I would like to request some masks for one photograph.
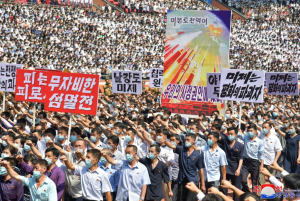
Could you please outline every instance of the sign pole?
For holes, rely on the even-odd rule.
[[[4,91],[3,92],[3,112],[5,112],[5,103],[6,95]]]
[[[241,113],[242,109],[242,101],[240,101],[240,105],[239,114],[239,129],[241,129],[241,117],[242,111]]]
[[[226,111],[227,107],[227,101],[225,99],[224,104],[224,120],[225,118]]]
[[[70,137],[72,125],[72,117],[73,119],[72,114],[71,112],[70,117],[69,125],[68,136],[68,141],[70,141]]]
[[[36,103],[34,103],[33,106],[34,106],[33,111],[33,121],[32,126],[35,126],[36,118]]]
[[[285,95],[283,95],[283,117],[285,117],[285,110],[286,106],[285,99]]]

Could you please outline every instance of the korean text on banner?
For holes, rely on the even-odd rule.
[[[47,72],[43,71],[32,70],[22,69],[17,69],[16,82],[15,96],[15,100],[20,101],[38,102],[43,103],[45,102],[46,95],[47,89]]]
[[[47,72],[48,77],[47,86],[48,84],[47,93],[47,97],[45,101],[45,111],[53,111],[71,113],[83,114],[96,115],[97,113],[98,102],[99,84],[100,75],[84,74],[74,73],[52,72]]]
[[[161,101],[162,105],[174,113],[199,115],[200,113],[204,113],[209,116],[214,110],[218,110],[222,113],[225,104],[220,99],[208,97],[207,78],[206,73],[213,72],[220,73],[222,68],[227,70],[229,62],[229,45],[231,17],[231,11],[183,10],[169,10],[167,16],[165,52],[164,59],[164,71]]]
[[[22,69],[23,67],[23,65],[21,64],[17,64],[1,63],[0,66],[1,73],[0,74],[1,86],[0,91],[9,92],[15,92],[16,80],[16,73],[17,69]]]
[[[299,95],[298,80],[298,73],[292,73],[294,72],[288,73],[275,72],[273,73],[266,73],[267,92],[268,94],[277,95]]]
[[[226,69],[222,69],[221,83],[220,88],[220,98],[224,100],[232,100],[239,101],[250,102],[263,103],[263,95],[265,75],[264,71],[258,71],[240,70]]]
[[[142,92],[142,72],[140,71],[112,71],[112,92],[115,93],[135,94],[141,94]]]
[[[162,88],[163,78],[163,69],[161,68],[152,68],[150,71],[150,79],[149,84],[150,88]]]
[[[221,73],[207,73],[207,97],[210,98],[218,99],[219,97],[220,85]]]

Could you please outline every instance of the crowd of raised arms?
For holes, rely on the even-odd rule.
[[[0,200],[7,201],[57,201],[163,201],[183,201],[260,200],[260,192],[256,187],[269,183],[273,184],[281,195],[272,200],[282,200],[286,190],[300,190],[300,97],[294,96],[275,96],[264,94],[263,104],[228,102],[226,111],[215,111],[208,115],[200,112],[197,117],[175,114],[160,104],[160,94],[154,90],[144,89],[142,95],[123,95],[111,93],[111,85],[107,81],[105,91],[99,93],[97,116],[70,114],[44,111],[44,104],[37,104],[35,111],[33,103],[14,101],[14,94],[6,93],[5,105],[1,104],[1,135]],[[129,13],[117,12],[114,7],[105,4],[100,11],[91,9],[92,1],[71,1],[68,7],[48,7],[41,5],[0,4],[0,62],[23,64],[25,69],[43,68],[47,69],[66,70],[76,73],[100,74],[110,76],[113,69],[141,70],[146,78],[152,67],[163,67],[166,11],[182,9],[189,10],[217,9],[201,1],[118,1],[120,7],[129,10]],[[249,19],[244,21],[232,20],[231,29],[230,63],[232,68],[251,69],[280,72],[298,72],[300,59],[299,30],[299,1],[235,0],[223,1],[244,13]],[[296,194],[285,196],[285,200],[299,200]],[[70,117],[72,122],[70,136],[68,137]],[[56,0],[50,4],[59,4]]]

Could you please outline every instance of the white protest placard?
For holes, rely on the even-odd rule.
[[[287,73],[277,72],[269,72],[271,73],[266,73],[266,79],[268,94],[277,95],[299,95],[298,80],[298,73],[294,72]]]
[[[152,68],[150,71],[150,82],[149,84],[150,88],[162,88],[163,78],[163,73],[164,69],[162,68]]]
[[[220,86],[221,73],[207,73],[207,97],[211,99],[217,99],[219,98]]]
[[[219,98],[223,100],[233,100],[238,101],[249,102],[262,103],[263,101],[264,85],[265,75],[264,71],[239,70],[229,69],[222,69],[221,73],[220,96]]]
[[[0,91],[9,92],[15,92],[16,80],[16,73],[17,69],[22,69],[24,65],[20,64],[14,64],[4,63],[0,63],[0,79],[1,83],[0,87]]]
[[[115,93],[135,94],[141,94],[142,92],[142,72],[140,71],[121,71],[116,70],[112,71],[112,92]]]

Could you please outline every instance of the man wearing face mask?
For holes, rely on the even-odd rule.
[[[107,148],[107,145],[102,142],[101,141],[100,139],[102,132],[101,128],[94,128],[91,130],[91,134],[89,139],[87,138],[85,138],[85,139],[89,146],[88,145],[88,149],[92,148],[93,149],[100,149],[102,150],[103,148]]]
[[[274,163],[277,163],[279,157],[280,157],[282,149],[282,147],[278,138],[276,135],[271,135],[270,128],[271,130],[271,125],[269,122],[265,122],[262,126],[262,131],[259,136],[259,137],[264,143],[264,168],[268,169],[269,173],[270,171],[272,175],[275,175],[275,171],[274,170],[270,168],[270,165]],[[265,182],[265,178],[263,174],[260,174],[259,178],[259,182],[260,184],[264,184]]]
[[[18,201],[23,201],[23,195],[24,189],[21,183],[11,177],[8,173],[5,167],[1,167],[0,170],[0,198],[1,200]],[[6,161],[11,167],[15,167],[16,166],[16,162],[15,159],[6,157],[1,161]]]
[[[247,179],[249,172],[251,175],[252,185],[252,189],[253,187],[258,185],[259,172],[262,170],[264,162],[264,142],[256,136],[257,132],[257,128],[255,124],[250,124],[248,128],[248,134],[246,135],[239,133],[238,132],[238,136],[244,141],[244,150],[245,148],[244,155],[245,155],[243,163],[243,170],[242,179],[243,191],[246,192],[250,192],[250,191],[247,184]]]
[[[243,162],[244,152],[244,145],[236,140],[237,138],[236,132],[236,128],[231,127],[227,129],[228,132],[228,136],[224,135],[226,134],[221,134],[221,142],[223,142],[224,148],[224,152],[226,153],[226,157],[228,162],[228,164],[226,167],[226,180],[231,181],[232,185],[236,186],[239,188],[241,185],[242,178],[241,174],[241,170]],[[239,197],[234,194],[233,197],[234,200],[237,201],[239,200]],[[224,194],[227,195],[228,192],[225,188]]]
[[[60,144],[65,150],[66,146],[70,145],[69,144],[69,141],[67,139],[68,132],[68,128],[66,127],[60,127],[58,130],[58,134],[56,140],[56,142]]]
[[[72,152],[68,152],[53,143],[50,145],[58,149],[61,155],[66,155],[67,159],[73,164],[81,167],[85,166],[85,159],[86,159],[85,155],[87,148],[86,143],[83,139],[79,139],[74,142],[74,149]],[[77,175],[73,175],[71,170],[66,168],[65,166],[60,167],[63,169],[66,174],[66,188],[68,191],[68,195],[64,195],[68,197],[64,197],[74,201],[78,201],[82,200],[82,191],[80,179]]]
[[[57,201],[57,193],[55,183],[49,178],[44,174],[46,172],[47,168],[47,164],[46,160],[42,159],[38,159],[34,161],[33,165],[34,169],[33,173],[33,177],[28,178],[23,176],[18,175],[13,169],[11,165],[10,165],[8,161],[3,161],[0,163],[2,167],[5,167],[8,173],[11,177],[29,188],[32,200],[40,200]],[[37,189],[38,186],[38,191]]]
[[[53,147],[51,147],[45,150],[45,159],[47,162],[47,169],[48,170],[43,173],[48,176],[55,184],[57,188],[57,200],[60,201],[62,197],[64,191],[65,183],[65,175],[63,171],[58,167],[56,165],[59,155],[59,150]],[[19,162],[19,168],[24,170],[25,171],[30,174],[32,174],[34,170],[34,166],[30,166],[25,162],[23,161],[23,157],[19,154],[16,158]]]
[[[124,154],[123,154],[118,150],[117,149],[117,148],[119,144],[119,138],[117,136],[113,135],[112,135],[108,137],[107,147],[110,151],[111,149],[112,154],[112,158],[116,160],[125,160],[125,158]]]
[[[218,146],[217,142],[219,139],[219,133],[215,132],[212,132],[208,134],[208,138],[207,145],[200,148],[201,159],[202,157],[204,161],[204,166],[206,171],[206,175],[207,181],[204,180],[205,176],[203,171],[201,171],[201,185],[202,183],[201,190],[204,192],[211,187],[216,187],[217,189],[220,185],[220,179],[221,175],[219,170],[221,169],[222,173],[222,180],[226,180],[226,169],[227,161],[225,152]]]
[[[101,169],[98,165],[98,163],[101,157],[101,153],[99,150],[95,149],[91,149],[87,151],[87,153],[85,161],[85,166],[81,167],[73,164],[69,161],[68,160],[66,156],[61,156],[61,160],[63,160],[67,168],[71,170],[73,174],[81,177],[82,195],[84,201],[93,200],[103,200],[103,195],[101,194],[105,194],[107,201],[112,201],[111,192],[112,192],[112,188],[108,177],[105,171]]]
[[[196,195],[192,192],[186,189],[185,185],[190,182],[194,182],[197,186],[199,182],[198,180],[197,173],[199,174],[199,178],[204,173],[200,173],[203,171],[204,165],[202,162],[200,154],[194,147],[193,145],[195,142],[196,138],[194,134],[187,134],[185,138],[185,142],[184,146],[174,145],[174,144],[163,139],[160,140],[161,143],[164,143],[169,147],[173,149],[174,153],[177,153],[179,156],[179,168],[180,166],[178,180],[179,185],[178,190],[179,188],[178,200],[182,201],[189,200],[194,200],[196,199]],[[204,182],[204,177],[203,180]]]
[[[168,166],[157,158],[160,152],[160,148],[159,145],[151,145],[149,151],[149,158],[139,158],[139,161],[147,167],[149,175],[151,182],[151,184],[147,186],[146,200],[160,200],[164,199],[164,191],[161,184],[163,180],[167,185],[168,187],[168,197],[172,197],[173,193],[171,187],[171,182],[169,177]]]
[[[129,145],[135,145],[137,148],[137,153],[138,157],[142,158],[146,157],[146,151],[147,149],[145,144],[139,145],[136,141],[136,137],[137,131],[135,129],[131,128],[127,130],[125,136],[125,141],[121,140],[121,151],[124,155],[125,153],[126,147]]]
[[[106,172],[109,178],[110,183],[113,191],[111,192],[112,196],[112,200],[114,201],[116,198],[116,194],[117,188],[119,181],[120,176],[120,172],[116,170],[111,168],[111,164],[107,161],[103,155],[107,154],[107,157],[112,157],[112,151],[106,148],[101,151],[102,155],[102,156],[99,163],[98,164],[100,168]],[[106,201],[106,198],[103,199]]]
[[[125,151],[126,156],[126,160],[115,160],[103,153],[103,155],[108,162],[112,164],[112,168],[120,171],[121,175],[118,188],[116,200],[121,201],[130,201],[128,200],[144,201],[145,199],[147,187],[151,182],[150,181],[149,174],[147,169],[144,165],[137,161],[137,147],[134,145],[128,145]]]

